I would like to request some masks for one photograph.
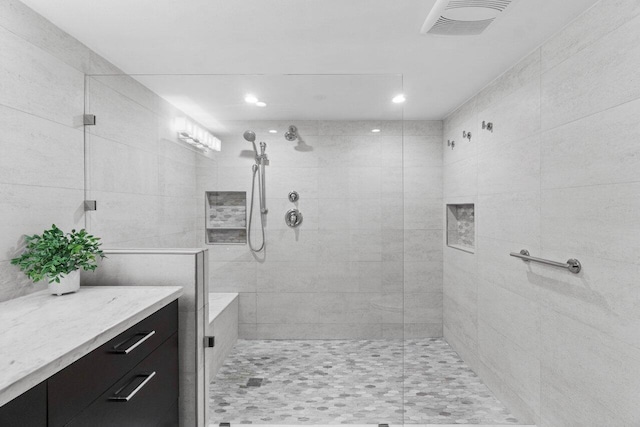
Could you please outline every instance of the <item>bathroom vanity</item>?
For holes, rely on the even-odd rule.
[[[179,380],[178,357],[178,298],[182,292],[182,287],[155,287],[101,286],[97,287],[82,287],[79,293],[58,297],[42,292],[0,303],[0,417],[1,426],[49,426],[178,425],[178,402]]]

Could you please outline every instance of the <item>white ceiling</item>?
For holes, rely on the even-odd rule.
[[[394,95],[402,92],[402,77],[397,75],[274,75],[254,76],[240,75],[214,76],[204,75],[173,76],[164,75],[160,76],[136,76],[138,80],[215,133],[224,132],[226,121],[307,120],[403,120],[403,106],[389,101]],[[245,94],[251,93],[267,103],[267,107],[262,108],[244,101]]]
[[[478,37],[438,37],[419,34],[419,29],[436,0],[55,0],[21,0],[129,74],[390,74],[383,78],[362,78],[371,86],[355,85],[353,78],[319,79],[309,78],[300,86],[300,79],[284,80],[280,78],[230,78],[210,76],[188,83],[188,79],[138,77],[168,99],[182,97],[186,104],[207,111],[218,119],[243,120],[256,113],[260,119],[300,119],[312,116],[319,119],[377,119],[380,114],[398,115],[397,107],[380,105],[378,99],[390,99],[397,89],[405,91],[407,102],[403,105],[405,119],[440,119],[530,52],[593,4],[597,0],[521,0],[510,6],[507,13]],[[270,105],[258,112],[239,106],[247,86]],[[345,103],[344,94],[361,95],[366,92],[375,93],[376,103],[369,97],[357,97]],[[296,93],[300,105],[286,107]],[[312,102],[324,96],[329,101],[310,107]],[[296,112],[304,117],[291,117]]]

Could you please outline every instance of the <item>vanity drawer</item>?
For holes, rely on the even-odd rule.
[[[70,427],[101,427],[150,426],[178,426],[177,410],[168,410],[176,407],[178,399],[178,334],[175,334],[144,360],[136,366],[119,381],[111,387],[89,406],[75,417],[66,425]]]
[[[177,300],[151,315],[126,331],[80,359],[53,376],[48,381],[48,398],[49,412],[48,416],[49,426],[63,426],[77,414],[88,406],[114,384],[150,354],[178,330],[178,309]]]

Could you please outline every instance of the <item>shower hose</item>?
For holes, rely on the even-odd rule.
[[[260,252],[264,248],[265,244],[264,217],[264,211],[263,198],[262,191],[263,191],[261,174],[256,173],[259,171],[259,167],[256,163],[252,168],[253,174],[252,181],[252,185],[250,209],[249,217],[248,230],[248,235],[247,239],[249,244],[250,249],[254,252]],[[251,240],[252,222],[254,205],[256,176],[257,176],[260,208],[260,219],[261,225],[262,243],[258,248],[254,248]]]

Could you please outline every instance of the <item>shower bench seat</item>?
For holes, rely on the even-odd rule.
[[[215,338],[215,344],[213,348],[208,348],[206,352],[206,366],[208,370],[208,380],[212,381],[223,364],[225,359],[229,354],[237,342],[238,336],[239,296],[237,293],[209,293],[208,303],[209,319],[209,326],[207,332],[207,336]]]

